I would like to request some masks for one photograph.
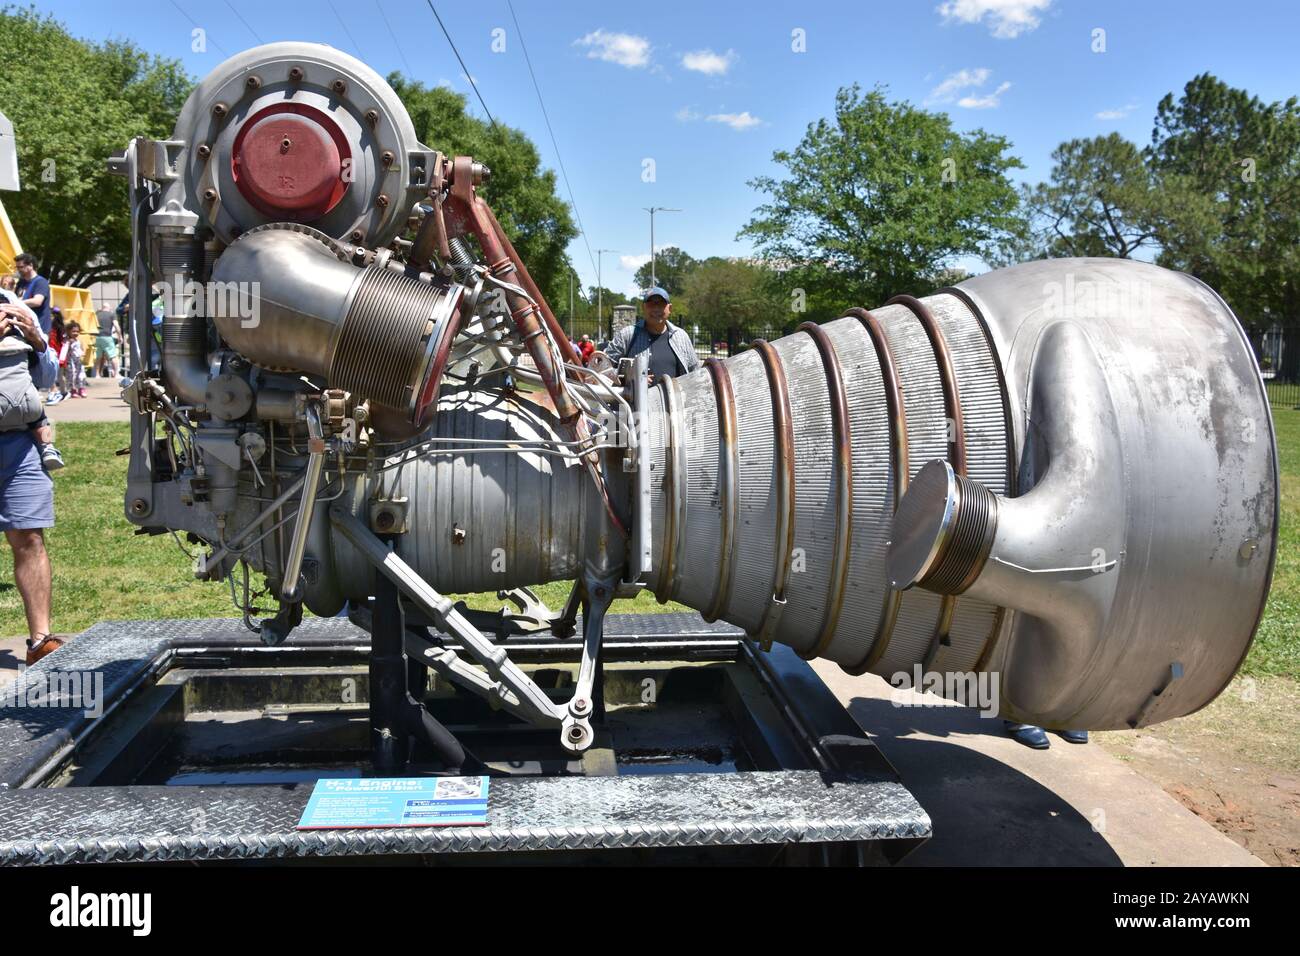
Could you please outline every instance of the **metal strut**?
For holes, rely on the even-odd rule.
[[[422,649],[422,659],[463,686],[490,700],[494,699],[525,720],[540,726],[560,726],[562,746],[575,753],[586,750],[595,739],[589,721],[593,713],[592,692],[597,672],[604,615],[613,599],[618,574],[606,578],[584,574],[584,647],[575,694],[567,704],[556,703],[510,659],[504,649],[494,643],[466,619],[451,600],[436,590],[346,507],[336,502],[329,510],[331,522],[379,572],[438,625],[462,644],[465,651],[487,671],[486,677],[467,664],[450,648]]]

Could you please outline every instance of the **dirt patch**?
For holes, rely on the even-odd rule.
[[[1289,679],[1238,677],[1213,704],[1193,715],[1137,731],[1097,733],[1093,738],[1110,752],[1159,785],[1183,805],[1271,866],[1300,866],[1300,684]]]

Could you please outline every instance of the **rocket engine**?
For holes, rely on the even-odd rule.
[[[872,311],[849,303],[843,316],[649,387],[641,357],[608,374],[584,368],[478,188],[491,172],[469,157],[448,157],[420,142],[398,97],[376,73],[343,52],[310,43],[273,43],[226,60],[192,92],[170,141],[135,140],[114,166],[130,180],[134,219],[132,437],[125,515],[145,531],[187,535],[199,578],[227,582],[248,626],[277,644],[308,609],[325,616],[373,595],[381,576],[458,643],[424,648],[425,664],[531,722],[555,727],[572,751],[591,745],[591,694],[603,616],[614,600],[646,590],[742,627],[760,643],[779,642],[857,673],[998,671],[1004,716],[1052,727],[1103,729],[1141,726],[1196,711],[1224,689],[1248,649],[1267,595],[1277,538],[1277,462],[1269,406],[1250,347],[1229,307],[1199,280],[1137,262],[1093,259],[1036,262],[984,275],[922,299],[901,295]],[[535,611],[562,634],[583,610],[584,659],[572,700],[557,704],[444,594],[517,589],[556,580],[575,581],[570,605],[558,616]],[[249,571],[261,572],[279,613],[256,620]],[[147,288],[165,288],[160,335],[155,336]]]

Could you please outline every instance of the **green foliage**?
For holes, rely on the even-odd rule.
[[[656,284],[664,289],[673,297],[677,297],[684,292],[687,279],[700,263],[678,247],[671,246],[658,251],[654,267],[656,281],[652,283],[651,270],[651,263],[647,262],[638,269],[634,278],[640,288],[645,289]]]
[[[751,239],[766,259],[782,266],[787,298],[795,287],[806,290],[810,314],[836,314],[849,305],[874,305],[901,291],[922,295],[936,288],[946,265],[957,256],[992,257],[1023,230],[1016,191],[1006,173],[1024,164],[1008,153],[1008,140],[979,130],[964,135],[953,129],[947,115],[926,112],[905,102],[889,103],[881,86],[865,94],[856,85],[837,92],[834,117],[812,123],[796,149],[776,151],[772,159],[787,171],[783,178],[759,177],[749,184],[768,197],[739,234]]]
[[[1135,252],[1155,245],[1160,223],[1160,198],[1140,149],[1114,132],[1106,136],[1067,141],[1054,150],[1050,181],[1024,190],[1022,194],[1033,232],[1031,253],[1025,257],[1109,256],[1130,259]]]
[[[700,262],[687,279],[682,297],[683,314],[701,325],[747,333],[782,327],[797,317],[774,290],[770,274],[759,266],[744,261],[712,257]]]
[[[0,105],[14,125],[22,190],[5,196],[6,208],[25,250],[37,256],[41,270],[54,284],[82,285],[123,275],[130,260],[130,226],[125,182],[109,175],[104,161],[138,135],[167,137],[192,84],[179,62],[148,55],[126,40],[92,44],[72,37],[59,22],[32,9],[5,8],[0,14]]]
[[[1190,80],[1179,99],[1168,93],[1158,105],[1148,159],[1163,195],[1165,220],[1160,231],[1160,264],[1192,273],[1217,289],[1243,321],[1259,327],[1300,318],[1300,106],[1295,98],[1268,104],[1240,89],[1233,88],[1207,73]]]
[[[551,170],[542,170],[538,150],[522,131],[498,123],[495,128],[466,112],[466,97],[442,86],[428,87],[394,72],[386,78],[408,110],[421,141],[449,156],[471,155],[491,168],[491,178],[481,189],[481,194],[490,205],[556,315],[567,313],[569,264],[566,254],[567,244],[579,234],[567,205],[557,194],[556,174]]]

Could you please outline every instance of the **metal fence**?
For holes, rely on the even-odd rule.
[[[772,340],[794,331],[794,324],[786,328],[771,328],[767,327],[739,329],[710,323],[699,323],[688,320],[678,321],[675,316],[672,321],[681,327],[690,335],[696,351],[702,359],[712,357],[726,358],[746,349],[753,340],[760,338]],[[595,321],[584,321],[580,319],[572,322],[561,318],[561,323],[572,338],[579,341],[584,334],[589,335],[599,347],[608,343],[608,328],[597,330]]]
[[[1251,332],[1249,336],[1262,372],[1271,405],[1275,407],[1300,408],[1300,325],[1294,326],[1276,325],[1265,331]]]

